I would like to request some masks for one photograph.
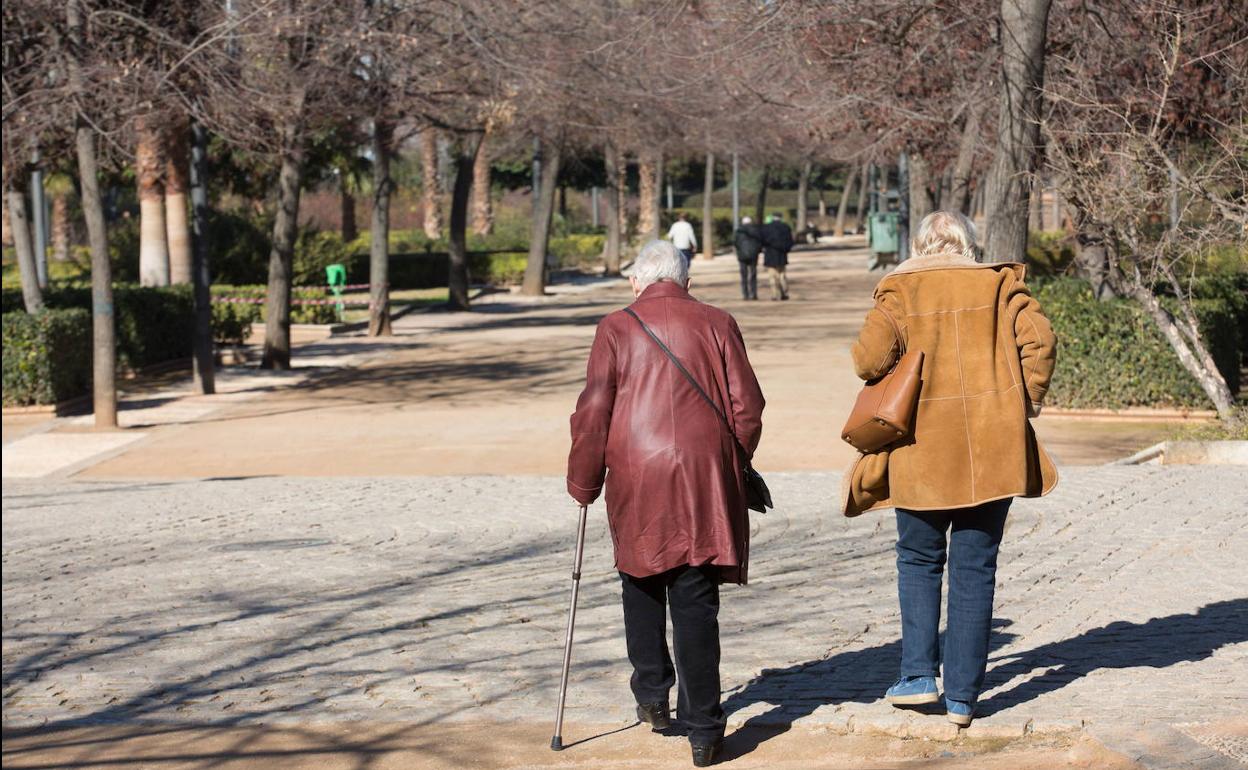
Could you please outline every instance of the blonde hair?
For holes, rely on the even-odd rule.
[[[923,218],[911,242],[911,258],[940,254],[951,254],[958,255],[970,260],[977,260],[978,253],[976,228],[972,221],[960,212],[941,210],[929,214]]]

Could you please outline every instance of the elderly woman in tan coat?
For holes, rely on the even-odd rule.
[[[847,516],[875,508],[895,506],[898,530],[897,559],[902,627],[901,677],[885,695],[896,706],[939,703],[936,681],[942,661],[938,644],[942,575],[947,557],[949,568],[948,624],[943,655],[944,699],[949,720],[961,726],[970,725],[986,668],[998,549],[1012,498],[1043,496],[1055,486],[1058,472],[1036,438],[1027,418],[1039,414],[1055,364],[1056,340],[1049,323],[1024,282],[1024,266],[1014,263],[978,263],[974,225],[960,213],[939,211],[924,217],[912,242],[912,257],[877,284],[875,302],[851,351],[859,377],[868,381],[886,374],[906,349],[923,352],[920,393],[910,436],[880,451],[859,456],[846,477],[842,498]]]

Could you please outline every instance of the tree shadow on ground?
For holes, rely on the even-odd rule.
[[[747,720],[743,725],[725,739],[725,760],[749,754],[762,743],[789,731],[796,720],[809,716],[821,707],[846,703],[873,703],[881,699],[886,689],[896,681],[901,654],[901,639],[880,645],[836,654],[819,660],[805,662],[781,669],[765,669],[740,691],[731,695],[724,703],[724,710],[730,714],[756,703],[769,703],[772,708]],[[1008,619],[994,619],[990,647],[997,650],[1017,638],[1014,634],[999,630],[1012,624]]]
[[[1011,661],[990,669],[985,682],[985,691],[1004,685],[1037,669],[1048,667],[1047,672],[1019,683],[980,702],[978,712],[984,716],[1025,703],[1061,688],[1097,669],[1138,668],[1166,668],[1182,662],[1206,660],[1219,648],[1248,641],[1248,597],[1206,604],[1194,613],[1170,615],[1140,623],[1117,621],[1071,638],[996,659]]]

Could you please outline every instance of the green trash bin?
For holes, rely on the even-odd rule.
[[[335,299],[335,313],[338,321],[342,321],[345,311],[342,296],[347,279],[347,274],[345,266],[341,264],[331,264],[326,266],[326,281]]]
[[[900,217],[899,212],[877,212],[869,217],[869,240],[871,252],[876,255],[897,253],[899,249]]]

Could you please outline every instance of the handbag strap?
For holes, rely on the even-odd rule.
[[[899,358],[906,353],[907,347],[905,339],[903,338],[901,328],[893,317],[883,308],[882,303],[877,301],[876,309],[883,315],[893,329],[896,337],[899,351]]]
[[[746,467],[751,467],[750,458],[734,432],[723,410],[716,404],[682,363],[637,314],[629,307],[625,307],[624,312],[633,317],[649,337],[663,352],[694,389],[711,408],[720,419],[721,423],[733,441],[736,448]]]

